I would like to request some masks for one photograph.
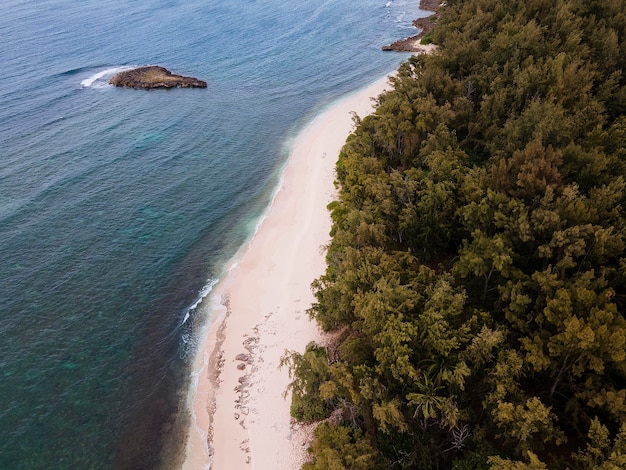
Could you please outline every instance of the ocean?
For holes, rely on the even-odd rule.
[[[408,55],[381,51],[381,46],[415,33],[411,20],[429,13],[418,10],[419,0],[239,0],[3,0],[0,4],[0,221],[0,469],[156,468],[175,461],[184,441],[181,424],[186,414],[181,399],[189,382],[189,368],[200,328],[211,319],[201,318],[196,307],[205,299],[231,257],[250,238],[275,191],[294,136],[314,116],[339,97],[364,86],[396,68]],[[106,81],[123,68],[154,64],[205,80],[208,89],[138,90],[113,88]]]

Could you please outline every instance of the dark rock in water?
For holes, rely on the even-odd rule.
[[[195,78],[172,74],[169,70],[159,66],[146,66],[118,73],[109,80],[109,83],[117,87],[127,87],[144,89],[167,88],[173,88],[177,87],[186,88],[207,88],[207,82]]]

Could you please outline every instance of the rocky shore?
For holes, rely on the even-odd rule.
[[[405,39],[398,40],[391,44],[382,47],[382,51],[390,51],[413,52],[419,53],[430,52],[432,48],[431,45],[422,45],[421,42],[422,38],[430,32],[434,24],[433,21],[435,16],[434,14],[427,17],[415,19],[412,23],[416,28],[421,29],[420,33]],[[440,5],[440,0],[421,0],[420,5],[420,9],[436,12]]]
[[[142,89],[173,88],[179,87],[182,88],[206,88],[208,83],[193,77],[183,76],[174,74],[165,68],[158,66],[146,66],[118,73],[109,80],[109,83],[117,87],[128,87]]]

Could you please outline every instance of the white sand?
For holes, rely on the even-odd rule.
[[[190,392],[191,424],[184,468],[194,470],[210,468],[215,470],[260,469],[299,469],[306,456],[307,430],[293,425],[289,414],[290,396],[283,396],[289,382],[288,371],[277,366],[286,349],[302,352],[309,341],[319,339],[319,330],[305,312],[315,300],[309,284],[325,271],[324,247],[330,240],[331,219],[326,207],[335,196],[334,179],[337,156],[353,126],[351,111],[363,117],[372,111],[372,99],[389,87],[387,77],[340,101],[321,114],[303,130],[294,143],[281,186],[257,233],[239,257],[238,262],[226,275],[211,294],[217,319],[204,336],[193,367],[197,382]]]
[[[438,46],[434,44],[421,44],[421,39],[418,39],[413,42],[411,51],[419,55],[420,54],[431,54],[435,51],[437,50]]]

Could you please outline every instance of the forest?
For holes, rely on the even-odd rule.
[[[447,0],[438,12],[428,40],[440,46],[435,54],[410,57],[392,80],[392,88],[379,97],[374,115],[354,118],[355,126],[337,162],[338,199],[329,206],[333,223],[325,273],[312,284],[317,300],[309,312],[329,334],[327,345],[310,344],[304,353],[286,352],[282,363],[291,368],[292,415],[303,422],[318,422],[306,469],[529,469],[626,469],[626,1],[616,0]]]

